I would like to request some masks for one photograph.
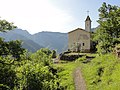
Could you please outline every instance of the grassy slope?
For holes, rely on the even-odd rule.
[[[118,58],[111,54],[106,54],[108,55],[98,56],[89,63],[85,64],[82,64],[82,69],[83,75],[86,81],[87,85],[87,90],[120,90],[120,85],[119,87],[120,83],[120,60]]]
[[[70,62],[66,63],[62,63],[54,65],[59,68],[60,68],[60,70],[58,74],[59,75],[61,79],[60,80],[60,84],[66,88],[63,89],[68,90],[75,90],[73,78],[73,72],[75,68],[80,66],[80,63]]]
[[[83,76],[85,79],[87,86],[87,90],[120,90],[120,61],[118,58],[111,54],[107,54],[107,55],[98,56],[91,61],[92,62],[86,63],[82,63],[82,58],[77,60],[75,64],[75,62],[62,63],[54,65],[59,69],[58,75],[60,76],[60,84],[66,88],[63,89],[68,90],[75,90],[73,78],[73,72],[77,67],[81,67],[83,75]]]

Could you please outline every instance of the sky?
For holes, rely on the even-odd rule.
[[[92,21],[92,28],[97,27],[98,25],[97,21],[99,17],[99,13],[98,10],[101,6],[103,2],[106,2],[108,4],[120,6],[120,0],[0,0],[0,15],[1,19],[4,19],[10,22],[13,22],[17,27],[27,31],[32,34],[34,34],[43,31],[59,32],[66,33],[73,30],[77,28],[85,28],[85,20],[88,14],[87,11],[89,11],[89,15]]]

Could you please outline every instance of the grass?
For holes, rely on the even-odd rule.
[[[85,56],[92,56],[96,56],[96,54],[82,53],[79,54],[86,55],[84,56],[80,58],[75,61],[71,62],[65,60],[64,62],[64,60],[60,60],[59,63],[54,65],[57,69],[58,67],[58,75],[60,78],[60,85],[64,87],[64,90],[75,90],[74,82],[73,78],[73,74],[74,70],[78,67],[81,67],[81,63],[85,60],[86,60],[86,58]]]
[[[70,62],[65,63],[67,62],[63,63],[57,64],[54,66],[60,69],[59,70],[58,74],[60,77],[60,82],[61,86],[64,86],[64,90],[75,90],[73,77],[73,73],[76,68],[80,66],[80,63]],[[63,60],[62,62],[64,62]]]
[[[111,54],[107,54],[107,55],[98,56],[95,58],[90,62],[86,64],[81,63],[83,64],[81,65],[82,69],[82,72],[86,82],[87,86],[87,90],[120,90],[120,85],[119,87],[120,83],[120,60],[118,58]]]
[[[78,59],[74,62],[71,62],[61,61],[61,63],[55,65],[59,70],[58,74],[60,78],[60,82],[61,86],[64,86],[64,90],[75,90],[73,78],[73,74],[74,70],[78,67],[81,67],[82,73],[86,83],[87,89],[88,90],[120,90],[120,59],[118,59],[115,55],[111,54],[108,54],[99,56],[95,54],[88,54],[88,56],[96,56],[96,58],[95,58],[90,62],[86,63],[82,63],[85,59],[85,57],[82,57]]]

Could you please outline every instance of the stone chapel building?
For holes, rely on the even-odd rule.
[[[72,31],[68,32],[68,48],[70,51],[77,52],[79,51],[84,52],[90,52],[91,46],[90,31],[91,33],[91,20],[89,16],[88,15],[85,21],[85,30],[81,28],[78,28]]]

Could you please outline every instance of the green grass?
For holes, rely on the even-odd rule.
[[[73,77],[73,73],[76,68],[80,66],[80,63],[70,62],[65,63],[67,62],[58,64],[54,65],[58,68],[59,68],[59,70],[58,74],[60,78],[60,83],[62,87],[63,85],[64,89],[65,90],[75,90]],[[62,60],[62,62],[63,62],[63,61]]]
[[[107,55],[98,56],[91,61],[90,63],[84,64],[81,65],[82,69],[82,72],[86,82],[87,86],[87,90],[120,90],[120,60],[118,58],[111,54],[107,54]]]
[[[63,61],[62,60],[60,64],[56,64],[55,67],[57,67],[59,70],[58,74],[60,78],[60,82],[61,86],[65,87],[64,88],[64,90],[75,90],[73,78],[73,74],[74,70],[78,67],[81,67],[82,73],[86,83],[87,89],[88,90],[120,90],[120,59],[118,59],[115,55],[111,54],[108,54],[99,56],[96,54],[87,54],[87,56],[96,56],[96,58],[95,58],[90,62],[86,63],[82,63],[84,59],[84,57],[78,59],[74,62],[69,62]]]

